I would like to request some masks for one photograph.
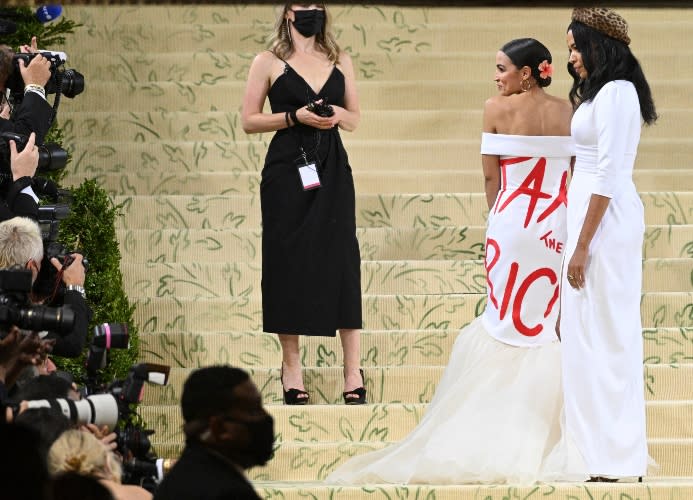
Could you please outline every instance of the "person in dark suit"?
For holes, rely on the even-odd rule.
[[[14,52],[7,45],[0,45],[0,132],[10,132],[27,137],[34,133],[35,137],[26,145],[25,150],[42,144],[53,120],[53,110],[46,99],[45,87],[51,75],[50,62],[40,54],[35,56],[28,65],[22,60],[18,61],[19,69],[25,86],[23,96],[12,111],[6,96],[6,85],[11,74],[14,70],[13,61]],[[11,172],[12,179],[5,183],[0,194],[0,220],[6,220],[15,216],[21,216],[38,219],[38,198],[32,188],[32,181],[36,168],[31,171],[16,168],[13,158],[9,165],[1,165],[3,173]],[[36,38],[33,36],[31,44],[22,46],[22,52],[37,52]],[[11,155],[16,154],[17,145],[10,145]],[[2,161],[7,162],[7,158]]]
[[[173,500],[192,498],[196,500],[260,500],[243,470],[267,463],[273,452],[274,436],[273,419],[264,409],[259,391],[246,371],[230,366],[211,366],[195,370],[184,383],[181,404],[186,442],[182,455],[162,481],[153,500]]]

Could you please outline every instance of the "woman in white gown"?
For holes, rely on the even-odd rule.
[[[565,401],[565,438],[579,448],[593,481],[645,475],[648,462],[643,374],[643,343],[640,311],[642,255],[644,224],[643,206],[631,177],[640,136],[641,119],[647,124],[653,123],[657,117],[649,87],[640,66],[628,47],[630,41],[625,20],[613,11],[602,8],[574,9],[566,37],[570,53],[569,70],[575,81],[570,94],[575,111],[571,126],[576,146],[576,162],[569,192],[568,229],[561,301],[562,311],[561,323]]]
[[[585,479],[583,475],[568,476],[564,469],[577,463],[571,459],[552,460],[559,468],[548,468],[546,458],[560,439],[561,388],[560,377],[560,346],[555,332],[559,309],[560,270],[566,238],[566,182],[573,152],[569,127],[572,111],[569,102],[549,95],[543,89],[551,83],[551,56],[547,48],[534,39],[521,39],[508,42],[497,54],[495,80],[500,94],[485,102],[481,152],[489,214],[486,238],[487,304],[484,313],[459,333],[442,379],[422,421],[401,443],[352,458],[330,475],[326,481],[344,484],[384,483],[531,483],[544,478]]]

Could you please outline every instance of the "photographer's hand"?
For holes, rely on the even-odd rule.
[[[51,65],[50,61],[38,53],[30,62],[27,67],[22,59],[18,60],[21,75],[25,85],[38,85],[44,88],[51,76]],[[24,45],[23,48],[28,46]]]
[[[109,432],[108,426],[104,425],[100,428],[94,424],[90,423],[81,426],[81,429],[86,432],[90,432],[92,434],[103,443],[105,447],[111,451],[115,451],[117,448],[117,434],[114,432]]]
[[[72,263],[63,269],[64,264],[54,257],[51,259],[51,263],[59,272],[63,268],[62,279],[63,283],[66,285],[77,285],[83,287],[84,285],[86,272],[83,263],[83,256],[77,252],[70,255],[74,258]]]
[[[29,137],[25,146],[21,153],[17,151],[17,147],[14,140],[9,140],[10,151],[11,155],[10,160],[11,169],[14,181],[22,177],[33,177],[36,171],[38,165],[39,155],[38,149],[35,145],[35,133],[32,132]]]

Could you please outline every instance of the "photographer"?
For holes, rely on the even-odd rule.
[[[83,258],[80,254],[74,253],[68,257],[74,260],[69,263],[62,263],[56,258],[51,259],[50,264],[55,267],[62,282],[65,286],[64,301],[64,306],[69,306],[74,314],[74,324],[72,329],[64,335],[58,335],[50,331],[44,338],[56,340],[52,353],[58,356],[67,357],[78,357],[84,348],[87,336],[88,325],[91,317],[91,311],[87,303],[84,287],[85,275],[85,269],[83,265]],[[0,269],[6,269],[18,266],[31,270],[32,274],[32,281],[35,281],[41,268],[43,257],[43,243],[38,225],[32,220],[22,217],[15,217],[0,223]]]
[[[51,75],[50,62],[40,54],[34,56],[27,66],[22,59],[17,62],[25,87],[24,94],[19,105],[12,111],[7,97],[6,86],[9,78],[14,70],[13,63],[14,52],[8,46],[0,45],[0,132],[10,132],[26,136],[32,135],[22,152],[17,154],[18,146],[14,141],[10,141],[10,169],[12,181],[3,186],[2,200],[0,202],[0,220],[6,220],[16,215],[38,219],[38,198],[30,186],[38,164],[38,154],[35,148],[35,144],[42,144],[50,126],[53,111],[45,97],[45,86]],[[35,37],[33,37],[31,46],[24,45],[21,49],[21,53],[32,53],[37,51]],[[0,171],[7,171],[6,158]]]

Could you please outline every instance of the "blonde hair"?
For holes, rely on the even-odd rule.
[[[33,260],[38,263],[43,259],[43,244],[39,227],[37,223],[29,218],[21,217],[15,217],[0,223],[0,269],[4,269],[19,265],[23,267],[29,260]]]
[[[284,6],[277,9],[278,14],[275,26],[275,31],[272,37],[270,47],[270,51],[283,60],[288,59],[293,53],[294,49],[291,37],[288,21],[286,14],[290,9],[294,2],[287,2]],[[331,16],[324,3],[317,4],[325,11],[325,20],[322,31],[316,35],[315,41],[319,49],[326,54],[329,60],[334,64],[339,63],[339,57],[340,49],[331,31]]]
[[[67,430],[50,447],[48,455],[48,465],[49,471],[53,476],[66,472],[74,472],[80,474],[113,481],[117,483],[121,483],[122,468],[118,459],[102,442],[91,433],[80,430]]]

